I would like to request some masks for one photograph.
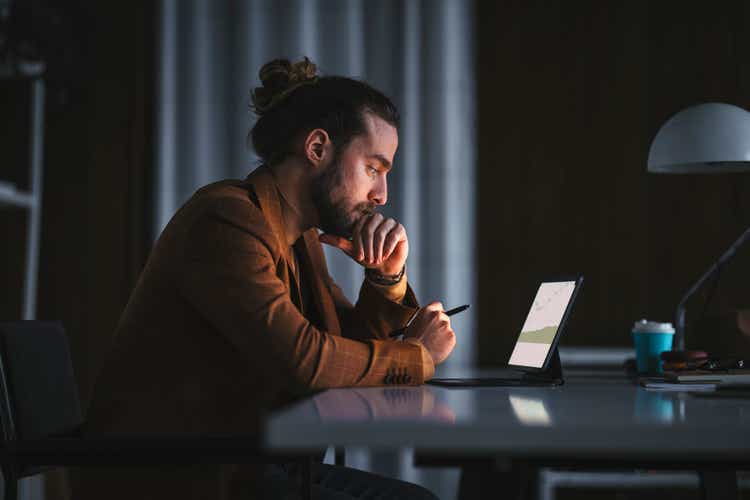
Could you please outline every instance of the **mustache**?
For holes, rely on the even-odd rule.
[[[377,206],[373,204],[369,204],[365,203],[363,208],[357,208],[365,215],[371,215],[375,213],[377,213],[376,207]]]

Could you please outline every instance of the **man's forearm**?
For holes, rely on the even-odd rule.
[[[384,285],[376,283],[372,280],[368,280],[373,287],[382,293],[385,298],[401,305],[406,294],[407,288],[407,278],[405,274],[400,281],[393,285]]]

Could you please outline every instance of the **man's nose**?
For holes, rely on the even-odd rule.
[[[383,176],[380,181],[376,185],[370,194],[370,200],[377,205],[384,205],[387,201],[387,181]]]

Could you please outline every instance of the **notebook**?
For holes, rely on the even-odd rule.
[[[750,384],[750,370],[744,369],[729,369],[731,370],[713,371],[694,370],[688,371],[665,372],[664,377],[665,381],[669,382],[684,383],[711,383],[729,385]]]

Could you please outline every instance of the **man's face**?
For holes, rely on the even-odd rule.
[[[377,206],[385,204],[387,200],[387,185],[386,176],[391,167],[398,144],[398,136],[396,128],[379,118],[369,113],[364,113],[367,133],[355,137],[343,150],[337,152],[330,162],[312,182],[312,197],[319,214],[320,222],[319,228],[326,233],[351,238],[353,227],[359,218],[373,211]]]

